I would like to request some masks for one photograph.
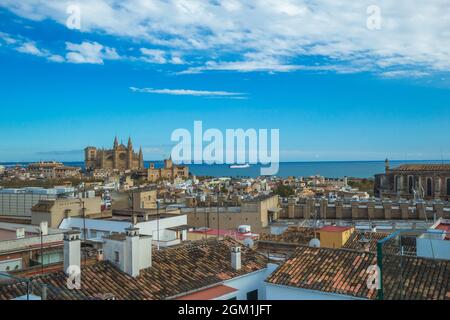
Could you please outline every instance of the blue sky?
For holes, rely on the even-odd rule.
[[[170,153],[170,134],[177,128],[192,129],[194,120],[202,120],[205,128],[280,128],[281,161],[372,160],[391,159],[450,159],[450,47],[448,35],[450,23],[436,19],[436,14],[444,14],[443,1],[430,1],[428,8],[416,8],[420,13],[421,29],[414,24],[414,12],[405,12],[406,2],[399,1],[396,7],[380,1],[383,23],[380,30],[367,30],[365,4],[348,5],[346,15],[333,14],[333,10],[344,11],[333,2],[322,0],[314,8],[305,1],[256,1],[252,9],[239,1],[226,1],[221,5],[213,1],[127,1],[122,5],[114,1],[79,1],[81,9],[81,30],[70,30],[66,25],[68,1],[27,1],[26,5],[16,1],[4,0],[0,5],[0,162],[46,160],[82,160],[82,150],[86,145],[111,146],[115,135],[126,141],[131,134],[135,146],[143,145],[145,159],[160,159]],[[325,17],[334,17],[329,27],[323,27]],[[274,22],[269,29],[265,21]]]

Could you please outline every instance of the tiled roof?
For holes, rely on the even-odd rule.
[[[450,171],[450,164],[405,164],[391,170],[398,171]]]
[[[370,299],[376,299],[376,291],[367,289],[368,272],[366,273],[368,266],[376,264],[376,253],[338,249],[298,247],[295,253],[266,280],[269,283],[338,294]],[[383,275],[384,299],[391,300],[401,299],[412,300],[450,300],[450,261],[386,254],[383,258]]]
[[[450,261],[446,260],[428,259],[415,257],[388,255],[383,258],[383,270],[384,298],[388,300],[398,300],[402,299],[411,300],[450,300]]]
[[[121,271],[110,262],[104,261],[82,268],[82,275],[81,290],[66,290],[67,276],[61,271],[34,277],[33,281],[36,285],[45,284],[52,286],[48,290],[48,299],[88,299],[107,294],[118,300],[153,299],[166,299],[185,294],[243,275],[266,268],[266,258],[253,250],[242,246],[242,268],[236,272],[231,266],[231,258],[230,247],[239,244],[230,238],[219,242],[215,240],[198,241],[160,250],[160,251],[153,250],[153,266],[141,271],[140,275],[134,278]],[[26,287],[22,282],[2,286],[0,282],[0,300],[12,298],[25,293]]]
[[[345,244],[344,244],[343,248],[356,250],[359,251],[365,251],[365,244],[367,243],[369,246],[369,251],[376,252],[377,248],[377,242],[389,236],[389,233],[383,232],[365,232],[355,231],[349,238]]]
[[[329,225],[331,226],[325,226],[319,229],[318,231],[321,232],[321,231],[328,232],[343,232],[352,229],[352,227],[346,226],[335,226]]]
[[[209,300],[213,299],[238,291],[237,289],[224,285],[218,285],[213,287],[198,291],[192,294],[189,294],[181,297],[177,300]]]
[[[269,241],[300,244],[298,245],[304,244],[304,245],[308,244],[311,239],[314,238],[314,229],[306,227],[299,227],[289,226],[283,233],[279,235],[267,234],[260,234],[260,240]]]
[[[313,248],[302,246],[297,248],[296,252],[267,279],[268,283],[332,293],[348,295],[361,298],[372,299],[376,298],[376,290],[369,290],[366,285],[367,277],[366,269],[371,265],[376,264],[376,257],[374,253],[322,248]]]

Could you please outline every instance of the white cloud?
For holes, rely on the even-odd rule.
[[[19,39],[21,40],[17,40],[14,42],[10,42],[14,45],[18,45],[14,48],[19,52],[32,55],[39,57],[45,58],[49,61],[54,62],[64,62],[65,60],[62,56],[55,54],[51,53],[49,50],[45,49],[39,48],[36,43],[27,39]]]
[[[419,78],[424,77],[430,75],[428,72],[417,71],[411,70],[413,71],[407,70],[396,70],[398,71],[394,71],[382,72],[381,75],[382,77],[389,78]]]
[[[53,54],[51,55],[47,58],[48,60],[53,62],[57,62],[62,63],[60,62],[65,62],[65,58],[64,57],[60,55]]]
[[[177,55],[172,55],[170,62],[170,63],[180,65],[185,63],[183,59],[182,60],[181,56]]]
[[[10,34],[2,32],[0,32],[0,39],[4,41],[5,43],[9,45],[9,44],[13,44],[17,43],[17,40],[13,38]]]
[[[382,22],[380,30],[369,30],[366,26],[368,15],[366,11],[367,7],[374,4],[373,0],[350,1],[346,0],[258,0],[251,1],[239,0],[208,1],[198,0],[129,0],[125,2],[118,0],[78,0],[81,10],[81,32],[99,32],[158,47],[161,52],[143,52],[143,58],[152,63],[180,63],[180,60],[163,52],[180,51],[184,57],[196,56],[196,64],[190,66],[187,72],[204,72],[210,70],[286,72],[301,70],[310,70],[344,72],[373,71],[377,73],[407,70],[426,73],[450,72],[450,8],[447,0],[378,0],[374,3],[381,8]],[[35,20],[52,19],[62,24],[67,20],[66,7],[72,1],[52,0],[43,1],[37,0],[20,1],[12,0],[3,0],[0,6],[8,8],[20,16]],[[95,56],[89,58],[79,52],[68,56],[75,61],[92,61],[99,64],[103,58]],[[317,65],[300,61],[309,56],[319,56],[323,58]]]
[[[157,49],[140,48],[140,51],[142,55],[139,59],[146,62],[154,64],[176,64],[178,65],[185,64],[184,60],[182,58],[180,53],[169,53],[163,50]]]
[[[80,44],[70,43],[72,42],[66,42],[66,48],[68,52],[66,56],[67,61],[71,63],[78,63],[99,64],[103,64],[105,60],[115,60],[120,58],[115,49],[113,48],[106,47],[96,42],[89,42],[85,41]]]
[[[48,55],[48,52],[42,51],[41,49],[37,48],[35,43],[33,42],[28,42],[24,43],[15,49],[19,52],[29,54],[41,57],[44,57]]]
[[[172,95],[193,96],[214,97],[230,97],[228,98],[240,97],[244,98],[245,93],[241,93],[222,91],[209,91],[201,90],[179,89],[162,89],[146,88],[142,88],[130,87],[130,90],[134,92],[147,93],[159,94]]]
[[[153,49],[141,48],[140,50],[143,55],[142,60],[143,60],[150,63],[163,64],[167,63],[167,61],[165,57],[165,52],[162,50]]]

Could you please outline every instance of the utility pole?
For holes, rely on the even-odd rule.
[[[86,234],[87,232],[86,225],[85,207],[85,203],[83,199],[83,193],[79,199],[79,200],[82,206],[83,227],[83,238],[84,246],[83,255],[84,265],[86,265],[87,260],[86,245],[87,236]],[[85,197],[86,195],[86,188],[84,184],[83,191]]]
[[[86,225],[85,208],[85,204],[84,200],[82,200],[82,204],[83,220],[83,229],[84,247],[84,264],[86,267],[87,257],[86,247],[87,233]]]
[[[40,232],[40,245],[41,261],[41,274],[45,273],[44,272],[44,268],[43,247],[43,232],[42,227],[39,228]]]
[[[219,225],[220,227],[219,222],[219,192],[216,192],[217,202],[217,240],[219,241],[220,232]]]
[[[160,243],[159,226],[159,212],[160,206],[160,202],[157,198],[157,249],[159,252],[160,248]]]

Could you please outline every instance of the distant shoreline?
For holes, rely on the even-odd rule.
[[[381,162],[386,160],[381,160],[323,160],[311,161],[313,160],[305,161],[280,161],[279,164],[298,163],[340,163],[363,162]],[[26,161],[16,161],[12,162],[10,161],[0,162],[0,165],[12,165],[17,164],[26,165],[32,163],[36,163],[40,161],[52,161],[61,162],[66,164],[75,163],[84,163],[84,160],[72,160],[68,161],[50,160],[44,160],[40,160]],[[425,162],[425,163],[432,162],[437,162],[450,163],[450,159],[443,159],[445,160],[437,159],[410,160],[394,159],[389,159],[390,162],[403,162],[407,163],[416,162],[420,163]],[[144,160],[145,163],[161,163],[165,160]],[[206,165],[205,163],[200,165]],[[255,165],[261,165],[259,163]],[[217,165],[216,163],[212,165]]]
[[[373,178],[375,174],[385,173],[385,160],[359,161],[351,161],[318,161],[280,162],[278,174],[275,176],[285,178],[290,176],[299,177],[306,177],[318,175],[328,178],[341,178],[345,177],[354,178]],[[260,176],[260,164],[251,165],[249,168],[235,169],[230,168],[228,164],[215,164],[211,165],[205,164],[192,164],[188,166],[191,172],[197,176],[246,178],[249,177],[254,178]],[[416,163],[441,164],[450,164],[450,160],[390,160],[390,164],[391,168],[396,167],[402,164]],[[74,161],[72,162],[62,162],[67,165],[84,168],[84,161]],[[18,164],[24,166],[32,162],[20,162],[16,163],[8,162],[0,163],[0,165],[12,167]],[[155,163],[156,167],[158,168],[163,166],[163,161],[158,160],[154,161],[143,161],[146,168],[151,163]]]

